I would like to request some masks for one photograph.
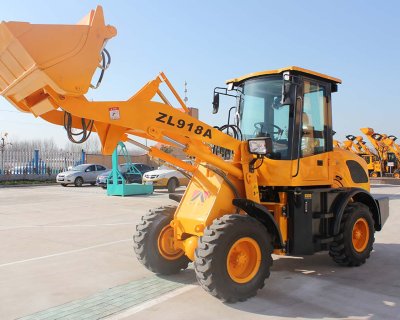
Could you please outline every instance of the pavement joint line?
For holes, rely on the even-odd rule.
[[[85,224],[79,225],[38,225],[18,226],[0,226],[0,231],[17,229],[30,228],[59,228],[80,227],[97,227],[108,226],[129,225],[134,225],[137,223],[133,222],[123,222],[125,223],[120,223],[100,224],[91,224],[83,225]]]
[[[11,262],[3,264],[0,265],[0,268],[24,263],[29,262],[46,259],[59,256],[75,253],[81,252],[93,249],[107,246],[119,243],[125,242],[132,241],[132,239],[123,239],[125,240],[121,240],[105,243],[79,249],[66,251],[53,254],[49,255],[32,258],[28,259]]]
[[[154,299],[146,301],[141,304],[131,308],[123,311],[119,313],[116,313],[108,317],[103,318],[103,320],[119,320],[133,315],[139,312],[143,311],[156,305],[166,301],[172,298],[187,292],[197,287],[198,286],[191,284],[193,285],[188,285],[169,292]]]
[[[107,319],[111,316],[115,319],[121,319],[121,315],[126,318],[126,315],[133,314],[181,294],[196,287],[191,280],[189,284],[185,282],[180,282],[158,277],[156,274],[148,277],[136,280],[129,283],[110,288],[81,299],[72,301],[19,318],[21,320],[53,320],[58,319],[62,320],[71,319],[86,319],[90,320]],[[115,294],[109,295],[110,290]],[[183,275],[184,280],[187,276]],[[98,298],[102,298],[95,302]],[[131,291],[133,287],[135,290]]]

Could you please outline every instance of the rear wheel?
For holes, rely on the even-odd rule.
[[[255,295],[264,285],[265,280],[269,277],[272,260],[271,256],[273,248],[271,237],[265,227],[255,219],[248,216],[234,214],[232,215],[227,215],[215,220],[212,225],[206,228],[203,235],[199,240],[198,247],[195,252],[195,268],[196,276],[201,286],[212,295],[224,301],[230,302],[243,301]]]
[[[77,177],[74,182],[74,185],[77,187],[82,187],[83,183],[84,182],[82,177]]]
[[[174,231],[170,224],[173,218],[176,208],[171,206],[152,210],[147,215],[143,216],[141,220],[136,227],[136,231],[133,237],[134,243],[134,248],[137,258],[145,267],[153,272],[161,274],[173,274],[178,272],[182,269],[186,269],[190,260],[184,254],[183,250],[174,248]]]
[[[91,182],[90,185],[94,186],[96,183],[97,182]]]
[[[175,191],[179,184],[178,180],[176,178],[173,178],[169,179],[169,180],[167,184],[168,192],[172,193],[175,192]]]
[[[359,266],[365,263],[366,259],[368,259],[373,248],[374,238],[374,221],[370,209],[365,205],[361,203],[351,203],[346,208],[343,215],[340,227],[340,233],[335,237],[335,241],[330,246],[329,254],[337,264],[347,266]]]
[[[399,171],[395,171],[397,172],[394,172],[393,177],[397,179],[399,179],[400,177],[400,172]]]

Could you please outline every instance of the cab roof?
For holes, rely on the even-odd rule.
[[[241,77],[227,80],[226,83],[227,84],[231,83],[238,84],[248,79],[257,77],[267,75],[281,74],[286,71],[293,71],[304,74],[309,75],[316,77],[321,78],[330,82],[337,84],[343,83],[340,79],[333,77],[320,73],[310,70],[302,68],[295,66],[290,66],[288,67],[282,68],[274,70],[263,71],[259,72],[251,73]]]

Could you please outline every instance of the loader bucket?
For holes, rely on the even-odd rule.
[[[85,94],[88,90],[94,73],[101,60],[101,53],[106,41],[116,35],[115,27],[105,25],[103,11],[99,5],[95,10],[93,10],[76,25],[56,25],[32,24],[25,22],[0,22],[0,94],[4,96],[18,108],[22,111],[30,111],[37,115],[42,114],[56,107],[47,98],[46,87],[50,88],[57,93],[61,95],[79,96]]]
[[[374,134],[374,130],[371,128],[362,128],[360,129],[362,133],[364,133],[366,135],[370,135]]]

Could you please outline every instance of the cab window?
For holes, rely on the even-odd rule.
[[[310,156],[326,152],[327,140],[327,112],[326,91],[325,87],[315,82],[305,80],[304,83],[304,93],[303,106],[302,123],[301,146],[301,156],[304,157]]]

